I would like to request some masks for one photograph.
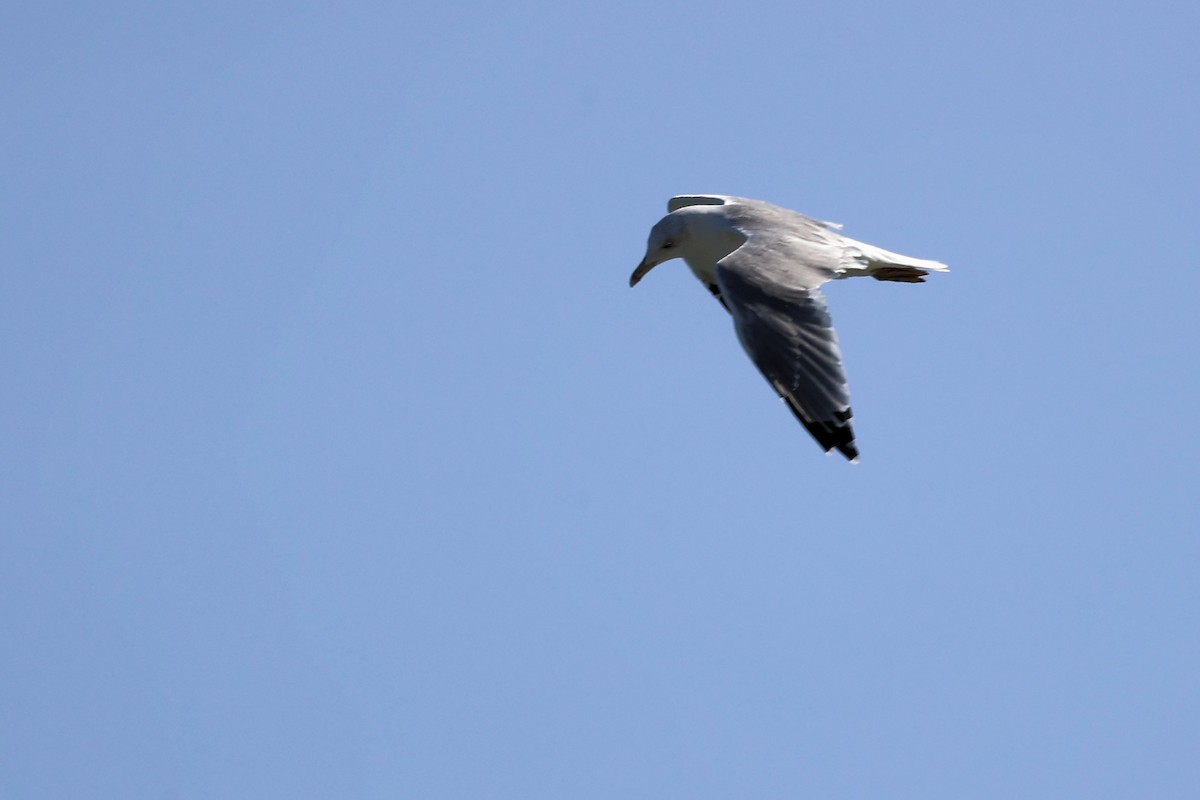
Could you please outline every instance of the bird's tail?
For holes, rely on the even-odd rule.
[[[941,262],[902,255],[860,242],[848,241],[845,251],[846,265],[842,273],[848,277],[854,275],[870,275],[878,280],[915,283],[924,282],[924,276],[931,272],[945,272],[950,269]]]

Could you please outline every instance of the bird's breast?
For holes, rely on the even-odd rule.
[[[711,285],[716,283],[715,274],[715,261],[702,261],[692,258],[684,258],[685,262],[696,278],[706,285]]]

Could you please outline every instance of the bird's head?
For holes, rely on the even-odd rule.
[[[686,215],[672,213],[664,217],[652,228],[648,240],[646,254],[630,277],[630,287],[636,285],[651,269],[659,264],[674,258],[682,257],[689,240],[689,235]]]

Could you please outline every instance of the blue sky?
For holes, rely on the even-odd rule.
[[[0,792],[4,797],[721,798],[1194,798],[1200,790],[1200,542],[1196,494],[1200,108],[1199,11],[1185,3],[690,3],[535,4],[233,3],[12,4],[0,14],[0,334],[7,391],[0,395],[0,719]],[[670,195],[703,191],[754,196],[845,224],[847,235],[952,266],[920,287],[851,280],[827,288],[850,378],[862,464],[822,455],[742,355],[727,318],[677,261],[630,290],[626,281]]]

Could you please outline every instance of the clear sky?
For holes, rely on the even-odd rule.
[[[23,798],[1200,798],[1200,383],[1197,378],[1200,229],[1200,13],[1194,3],[710,2],[516,3],[237,2],[8,3],[0,14],[0,513],[0,797]],[[659,267],[633,291],[626,282],[671,194],[703,192],[749,195],[845,224],[847,235],[952,267],[921,286],[851,280],[827,287],[851,383],[862,464],[823,455],[741,353],[728,318],[678,261]]]

